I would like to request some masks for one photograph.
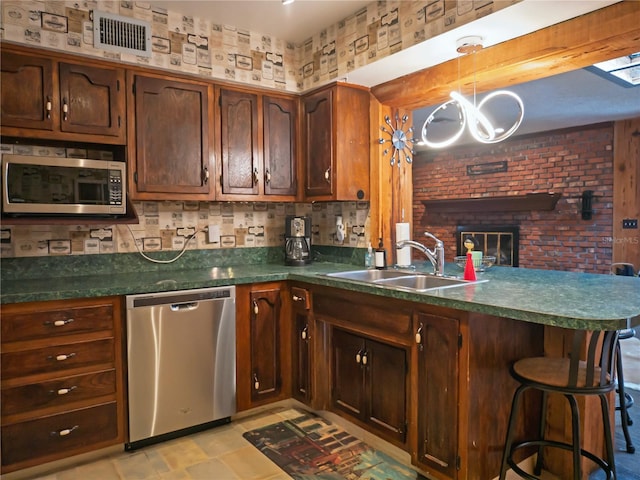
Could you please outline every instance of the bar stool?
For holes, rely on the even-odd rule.
[[[633,422],[627,410],[635,403],[633,397],[625,391],[622,358],[619,341],[616,347],[617,390],[619,401],[619,405],[615,409],[621,412],[621,424],[626,444],[626,451],[631,454],[635,453],[635,448],[632,442],[628,428]],[[631,338],[635,336],[635,330],[630,328],[619,331],[619,340]]]
[[[520,384],[516,390],[513,399],[501,465],[500,480],[504,480],[509,467],[522,478],[537,480],[542,471],[544,461],[543,452],[545,447],[558,448],[571,451],[573,462],[573,480],[582,479],[581,457],[585,457],[596,463],[606,474],[607,479],[616,478],[611,425],[609,414],[609,405],[607,394],[615,389],[615,359],[618,331],[599,331],[589,332],[582,330],[576,330],[573,336],[571,352],[568,358],[542,357],[525,358],[514,362],[511,367],[511,374]],[[607,459],[601,458],[581,447],[581,437],[578,407],[575,395],[596,395],[600,398],[606,453]],[[549,439],[545,439],[545,430],[547,403],[549,393],[561,393],[568,401],[571,412],[572,435],[571,443]],[[542,391],[542,408],[539,424],[539,433],[536,439],[513,442],[523,393],[531,389]],[[516,450],[528,447],[537,447],[537,458],[534,468],[535,476],[524,471],[513,459],[513,455]],[[580,360],[580,353],[590,332],[585,360]]]
[[[619,396],[618,405],[616,410],[621,412],[621,424],[626,444],[626,451],[631,454],[635,453],[635,448],[632,443],[628,428],[633,422],[627,410],[635,403],[633,397],[625,391],[623,367],[620,347],[619,342],[616,348],[616,365],[618,381],[617,390]],[[615,275],[632,276],[638,274],[633,264],[624,262],[611,263],[610,273]],[[630,328],[619,331],[619,340],[631,338],[635,336],[635,330]]]

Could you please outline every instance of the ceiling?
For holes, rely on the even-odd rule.
[[[191,1],[175,0],[171,1],[157,0],[151,2],[151,5],[188,15],[209,19],[217,24],[228,25],[258,33],[266,34],[295,43],[299,43],[318,33],[323,29],[339,22],[372,2],[372,0],[296,0],[293,4],[283,5],[281,0],[227,0]]]
[[[640,116],[640,87],[627,88],[584,69],[509,87],[523,98],[525,117],[516,135],[636,117]],[[465,35],[481,35],[485,47],[522,35],[611,4],[618,0],[554,1],[554,8],[542,8],[543,0],[526,0],[429,40],[428,54],[417,50],[422,43],[348,74],[346,81],[371,87],[400,76],[455,58],[455,41]],[[283,6],[281,0],[186,1],[182,0],[158,0],[150,2],[153,6],[210,20],[215,23],[231,25],[254,32],[269,34],[284,40],[299,43],[372,3],[371,1],[334,0],[297,0],[292,4]],[[414,124],[419,134],[423,122],[436,106],[426,106],[414,112]],[[468,97],[473,92],[461,92]]]

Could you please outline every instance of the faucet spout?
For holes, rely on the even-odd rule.
[[[436,237],[428,232],[425,232],[425,236],[434,240],[436,245],[432,251],[424,245],[418,242],[410,240],[402,240],[396,243],[396,248],[400,249],[408,246],[416,249],[424,254],[432,264],[434,269],[434,274],[438,276],[444,276],[444,244]]]

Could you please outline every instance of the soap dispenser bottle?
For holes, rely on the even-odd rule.
[[[386,269],[387,267],[386,254],[386,250],[384,246],[382,238],[380,237],[378,247],[375,252],[375,269]]]
[[[370,269],[374,267],[374,257],[371,242],[369,242],[368,245],[367,251],[365,254],[365,268]]]

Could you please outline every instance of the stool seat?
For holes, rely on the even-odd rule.
[[[618,348],[618,331],[592,332],[576,330],[573,335],[571,348],[568,358],[544,357],[523,358],[514,362],[510,370],[512,377],[519,382],[513,398],[503,453],[500,475],[500,480],[505,480],[508,468],[521,477],[532,480],[538,479],[544,465],[544,448],[556,448],[572,451],[573,480],[582,480],[582,457],[589,459],[605,472],[607,479],[616,479],[616,475],[609,407],[607,395],[615,388],[615,359]],[[578,404],[575,396],[597,395],[600,399],[606,459],[582,448]],[[542,391],[542,405],[537,438],[515,442],[514,438],[523,393],[530,389]],[[545,439],[548,395],[561,394],[567,399],[571,413],[572,438],[568,441]],[[537,447],[537,457],[533,475],[520,468],[514,460],[513,456],[516,451],[528,447]]]
[[[578,365],[578,373],[575,386],[569,388],[568,383],[570,368],[570,360],[563,358],[536,357],[519,360],[515,363],[512,368],[515,375],[520,379],[536,383],[539,388],[552,387],[557,387],[567,391],[581,391],[590,387],[600,388],[598,380],[601,371],[599,367],[594,367],[594,377],[591,381],[591,384],[587,385],[587,366],[585,362],[580,361]]]

